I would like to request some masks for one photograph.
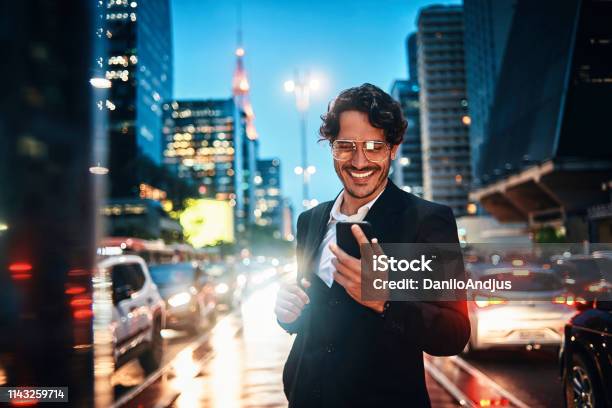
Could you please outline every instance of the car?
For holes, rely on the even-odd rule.
[[[185,330],[194,333],[201,331],[213,324],[216,318],[216,297],[213,284],[210,279],[203,271],[199,263],[194,261],[166,264],[151,265],[150,272],[152,277],[157,286],[162,297],[166,303],[166,327],[170,329]]]
[[[510,263],[499,263],[498,265],[484,264],[472,265],[467,271],[469,277],[476,280],[510,281],[512,285],[511,291],[493,293],[476,291],[468,291],[468,305],[471,328],[471,336],[465,350],[466,353],[473,353],[477,351],[498,348],[524,348],[528,350],[539,349],[543,347],[558,349],[561,343],[564,325],[575,312],[573,297],[564,288],[560,278],[551,269],[545,269],[533,264],[522,264],[518,267]]]
[[[564,338],[560,352],[560,372],[562,379],[566,407],[612,407],[612,354],[610,345],[612,341],[612,300],[609,292],[606,299],[600,298],[594,300],[591,307],[583,306],[581,311],[577,314],[565,325]]]
[[[164,341],[162,337],[166,317],[165,304],[154,282],[151,277],[146,263],[141,257],[134,255],[123,255],[121,256],[111,256],[101,259],[97,265],[100,270],[108,270],[112,283],[112,301],[113,305],[111,329],[113,344],[115,367],[118,368],[132,359],[137,358],[144,371],[150,373],[156,370],[161,364],[164,351]]]
[[[231,263],[217,262],[209,262],[204,265],[204,271],[214,285],[217,302],[217,306],[224,309],[236,308],[240,306],[245,288],[246,282],[246,278],[244,274],[238,273],[235,267]]]
[[[555,271],[562,279],[567,288],[575,295],[587,299],[592,299],[597,292],[607,291],[607,287],[611,279],[612,267],[612,259],[602,254],[594,254],[592,255],[574,255],[567,257],[555,257],[552,261],[552,266]]]

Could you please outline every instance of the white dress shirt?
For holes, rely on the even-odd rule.
[[[342,191],[335,201],[331,210],[326,232],[322,242],[317,251],[319,259],[319,266],[316,273],[329,288],[333,285],[335,268],[331,261],[335,256],[329,248],[330,244],[336,244],[336,229],[335,227],[337,222],[358,222],[363,220],[382,192],[378,194],[375,198],[358,209],[356,214],[348,216],[340,212],[343,200],[344,191]]]

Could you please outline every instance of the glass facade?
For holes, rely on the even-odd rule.
[[[488,136],[487,127],[490,108],[493,101],[497,79],[506,45],[517,0],[464,0],[464,7],[465,36],[464,43],[465,49],[467,90],[469,105],[470,127],[469,129],[474,182],[476,186],[482,184],[481,176],[478,171],[482,145]]]
[[[234,118],[235,105],[232,99],[225,100],[189,101],[175,101],[164,104],[162,108],[164,112],[163,132],[165,145],[163,153],[165,166],[180,178],[197,185],[200,197],[221,200],[230,200],[235,206],[236,202],[236,171],[235,167],[236,151],[236,138]]]
[[[283,199],[281,196],[281,171],[279,159],[263,159],[257,160],[257,174],[255,177],[255,197],[256,201],[255,210],[255,224],[262,226],[268,226],[273,227],[275,238],[281,238],[283,229]]]
[[[256,214],[252,205],[255,201],[254,196],[255,159],[257,152],[257,140],[252,140],[245,136],[246,123],[244,113],[238,109],[233,98],[217,100],[174,101],[162,104],[164,115],[162,131],[165,143],[163,153],[165,167],[179,179],[195,188],[199,197],[227,201],[233,207],[236,220],[235,225],[237,232],[244,232],[248,224],[253,222]]]
[[[408,126],[404,135],[404,139],[400,147],[398,157],[394,162],[394,168],[393,177],[396,184],[406,191],[419,196],[423,196],[423,177],[420,124],[419,95],[419,85],[411,80],[395,80],[392,86],[391,96],[400,103],[405,119],[407,120]]]
[[[467,100],[465,79],[463,11],[461,6],[431,6],[421,10],[418,19],[417,49],[418,71],[420,90],[420,111],[423,157],[423,171],[424,197],[451,207],[457,217],[467,213],[468,193],[471,181],[470,149],[468,132],[470,119],[467,113]]]
[[[161,165],[162,161],[162,102],[172,98],[172,50],[169,0],[149,0],[140,2],[124,0],[107,0],[105,13],[107,45],[106,78],[112,82],[109,98],[104,104],[109,109],[111,197],[138,197],[138,184],[147,180],[147,174],[152,167]]]

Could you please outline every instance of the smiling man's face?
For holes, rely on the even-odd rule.
[[[367,202],[373,199],[384,189],[390,168],[391,160],[395,158],[398,145],[392,146],[387,159],[381,162],[373,162],[368,160],[363,153],[362,144],[358,143],[357,148],[351,159],[344,161],[334,160],[334,168],[343,185],[346,192],[352,197],[360,201]],[[373,141],[386,142],[383,129],[376,128],[369,123],[367,114],[359,111],[349,110],[341,113],[339,119],[340,129],[336,140]]]

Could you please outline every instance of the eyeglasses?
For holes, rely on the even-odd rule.
[[[353,156],[357,149],[357,143],[362,144],[362,150],[367,160],[374,162],[383,162],[389,158],[388,154],[390,147],[388,143],[380,141],[368,141],[340,140],[336,140],[331,143],[333,157],[335,160],[342,161],[350,160]]]

